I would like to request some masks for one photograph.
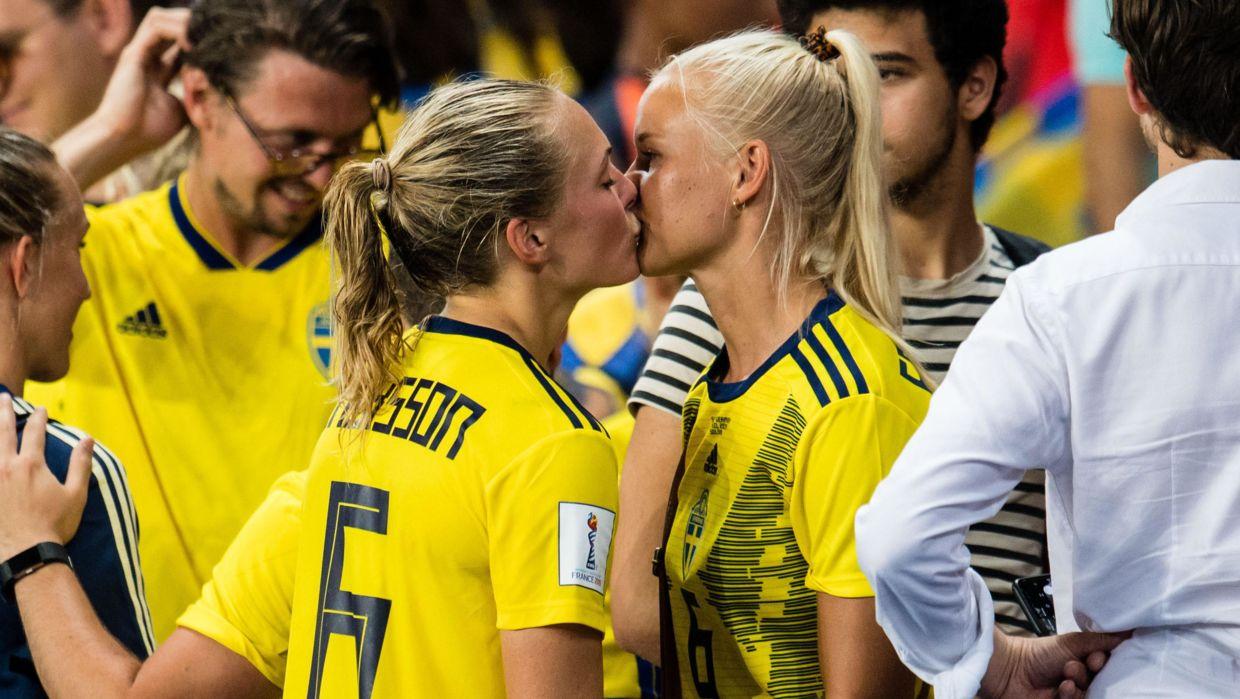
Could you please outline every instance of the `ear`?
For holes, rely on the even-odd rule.
[[[977,120],[985,113],[993,98],[998,74],[998,66],[992,57],[986,56],[974,64],[965,77],[958,92],[958,106],[960,115],[970,122]]]
[[[183,102],[188,119],[193,126],[200,131],[209,131],[214,122],[214,111],[211,104],[212,99],[215,94],[206,75],[201,69],[191,66],[185,66],[181,72],[181,78],[183,90]]]
[[[24,235],[14,244],[10,245],[7,256],[8,273],[19,300],[25,299],[30,293],[37,278],[39,257],[38,252],[38,246],[31,235]]]
[[[770,175],[771,157],[769,148],[764,141],[756,140],[744,143],[737,155],[737,172],[731,194],[731,203],[743,207],[755,199],[761,191]]]
[[[537,267],[541,266],[549,261],[549,237],[545,229],[526,219],[515,218],[508,221],[504,233],[509,247],[520,262],[527,265]]]
[[[1155,113],[1155,109],[1141,90],[1136,81],[1131,56],[1125,58],[1124,69],[1125,83],[1129,103],[1131,108],[1139,116]]]
[[[111,59],[115,60],[133,36],[137,23],[129,0],[87,0],[81,9],[104,55]]]

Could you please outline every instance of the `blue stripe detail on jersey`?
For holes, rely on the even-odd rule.
[[[717,380],[726,374],[729,366],[726,345],[705,373],[704,378],[710,398],[715,403],[729,402],[741,396],[768,371],[793,350],[812,329],[815,324],[828,322],[829,316],[844,307],[844,301],[832,290],[825,298],[818,302],[798,330],[788,338],[753,372],[745,380],[734,382],[724,382]]]
[[[554,397],[558,397],[562,394],[576,409],[580,416],[584,418],[594,430],[610,436],[598,421],[572,394],[561,386],[530,357],[526,355],[527,365],[547,390],[552,393]]]
[[[530,370],[546,392],[552,399],[559,408],[566,416],[575,429],[582,429],[584,425],[579,417],[571,410],[558,393],[544,376],[535,363],[531,358],[522,356]]]
[[[822,323],[823,327],[834,346],[846,365],[856,384],[859,394],[869,393],[869,389],[864,377],[851,352],[835,327],[828,319]]]
[[[221,253],[205,239],[199,231],[194,227],[182,205],[179,194],[179,181],[174,181],[169,191],[169,200],[171,212],[179,230],[187,242],[199,257],[209,270],[232,270],[236,267]]]
[[[137,521],[122,467],[117,459],[102,445],[96,444],[92,456],[92,474],[101,496],[113,504],[109,514],[110,524],[122,533],[119,539],[114,539],[117,555],[122,557],[129,566],[129,572],[125,577],[136,623],[148,654],[154,652],[155,639],[145,598],[144,584],[138,551],[138,540]],[[57,438],[71,450],[86,434],[54,421],[48,421],[48,436]]]
[[[421,325],[425,332],[459,335],[487,340],[507,347],[517,352],[543,388],[569,419],[575,428],[581,429],[586,425],[572,410],[553,386],[555,382],[546,375],[540,364],[526,349],[510,336],[498,330],[440,316],[431,316]],[[593,429],[606,434],[606,430],[565,390],[564,395],[575,405]]]
[[[281,248],[257,264],[254,269],[261,271],[273,271],[293,259],[303,251],[320,241],[323,235],[321,215],[317,213],[304,230]]]
[[[850,395],[848,388],[834,362],[812,328],[806,338],[808,344],[824,366],[836,390],[837,397],[844,398]]]
[[[211,270],[234,270],[238,268],[199,232],[190,220],[181,201],[179,191],[179,179],[173,183],[169,191],[169,201],[172,215],[180,232],[207,268]],[[304,230],[278,250],[254,266],[255,271],[274,271],[320,240],[323,234],[321,215],[316,214]]]
[[[828,404],[830,400],[823,384],[810,363],[798,346],[790,352],[790,356],[801,369],[812,389],[821,407]]]

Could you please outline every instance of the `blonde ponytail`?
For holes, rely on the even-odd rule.
[[[555,123],[568,99],[551,87],[539,83],[498,80],[472,80],[449,83],[432,91],[408,116],[388,156],[373,162],[348,164],[335,175],[324,200],[326,240],[333,257],[335,276],[332,312],[336,337],[336,372],[341,408],[337,415],[347,426],[371,421],[381,394],[396,377],[404,354],[411,348],[404,340],[398,281],[385,249],[395,256],[419,294],[431,298],[444,298],[467,289],[492,284],[499,267],[498,240],[504,226],[511,218],[542,218],[551,214],[562,198],[569,150],[556,134]]]
[[[380,391],[394,379],[402,348],[403,326],[396,283],[384,252],[383,229],[380,211],[386,203],[384,194],[375,184],[374,170],[379,164],[358,162],[346,165],[335,177],[325,197],[324,212],[328,225],[325,238],[333,260],[334,280],[331,306],[336,347],[335,373],[345,425],[373,414]]]
[[[895,270],[896,255],[888,220],[888,194],[882,170],[883,139],[882,134],[878,71],[865,46],[850,33],[838,30],[826,34],[825,39],[839,51],[834,63],[842,78],[852,119],[853,137],[834,234],[810,255],[814,268],[824,277],[834,277],[834,285],[845,300],[868,315],[870,320],[892,337],[908,353],[912,352],[902,338],[902,307]]]

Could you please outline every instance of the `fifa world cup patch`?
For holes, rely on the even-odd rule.
[[[603,593],[608,555],[614,526],[615,512],[604,508],[582,503],[559,502],[559,582],[560,586],[575,585]]]

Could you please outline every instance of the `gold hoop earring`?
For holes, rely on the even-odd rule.
[[[734,199],[732,205],[737,213],[742,212],[746,205],[738,200]]]

